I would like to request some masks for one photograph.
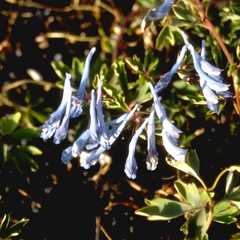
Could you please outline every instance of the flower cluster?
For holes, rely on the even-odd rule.
[[[50,138],[54,135],[53,143],[58,144],[66,138],[69,124],[69,119],[79,117],[82,112],[82,104],[89,74],[89,68],[91,60],[96,48],[92,48],[87,57],[82,77],[78,91],[75,97],[72,94],[72,89],[70,81],[71,76],[68,72],[66,75],[62,100],[57,110],[51,114],[50,118],[39,128],[42,130],[40,137],[46,140]]]
[[[223,79],[220,74],[222,70],[211,65],[205,59],[205,45],[203,40],[201,55],[196,52],[194,48],[188,41],[184,33],[182,35],[185,43],[177,60],[170,71],[153,86],[150,82],[148,84],[153,97],[153,104],[149,115],[136,131],[129,144],[129,149],[124,171],[128,178],[135,179],[138,167],[137,162],[134,156],[137,142],[141,133],[146,129],[147,137],[147,147],[146,166],[148,170],[154,171],[158,164],[158,153],[156,145],[155,132],[155,114],[161,122],[162,130],[162,137],[163,145],[167,152],[177,161],[185,161],[187,150],[178,146],[179,138],[182,131],[173,125],[171,121],[168,119],[167,114],[161,102],[161,98],[157,95],[169,85],[173,76],[181,64],[188,49],[192,55],[194,67],[199,75],[199,81],[209,109],[215,112],[219,110],[219,95],[225,98],[232,97],[232,93],[228,91],[229,85],[223,83]],[[89,109],[90,121],[89,126],[72,145],[63,151],[61,159],[63,163],[67,163],[75,157],[80,157],[80,165],[86,169],[97,163],[101,154],[105,151],[110,149],[112,145],[121,133],[138,108],[138,104],[128,113],[124,114],[118,118],[107,122],[104,119],[102,104],[102,80],[99,78],[97,91],[93,89],[91,92],[91,101]],[[60,105],[56,111],[52,113],[50,117],[40,128],[42,131],[41,136],[45,141],[54,135],[53,142],[58,145],[67,135],[68,127],[70,118],[78,117],[82,112],[82,106],[89,73],[89,67],[92,56],[96,48],[92,48],[87,57],[81,82],[77,94],[73,97],[70,81],[71,76],[67,72],[64,86],[63,97]],[[87,154],[83,154],[85,149]]]

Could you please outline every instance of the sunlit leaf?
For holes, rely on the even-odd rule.
[[[196,19],[197,18],[193,17],[192,13],[185,9],[183,9],[183,8],[176,5],[173,5],[172,8],[175,14],[179,19],[184,20],[185,20],[191,23],[196,21]]]
[[[72,61],[72,70],[71,68],[72,72],[71,70],[72,76],[72,78],[78,80],[80,82],[82,75],[84,67],[84,62],[79,60],[78,58],[74,57]],[[65,75],[66,77],[66,73],[65,71]]]
[[[193,183],[186,184],[178,180],[174,182],[174,184],[175,188],[179,194],[185,201],[194,206],[198,207],[202,207],[203,205],[200,198],[199,192],[195,184]]]
[[[22,128],[20,129],[19,129],[15,131],[11,134],[11,137],[18,139],[21,139],[32,140],[32,139],[40,136],[40,132],[39,129],[27,128]]]
[[[57,62],[53,61],[52,60],[51,65],[53,68],[56,74],[60,79],[64,80],[66,76],[66,73],[71,73],[71,69],[65,64],[61,61]]]
[[[147,217],[150,220],[167,220],[172,219],[185,214],[186,212],[199,209],[198,207],[195,207],[188,204],[181,203],[177,201],[172,200],[163,198],[156,198],[152,200],[145,200],[145,201],[148,206],[142,208],[135,211],[136,214],[139,215]]]
[[[3,116],[0,120],[0,131],[1,131],[3,135],[10,134],[18,127],[21,117],[21,113],[19,112],[17,112],[13,114],[8,116]]]
[[[4,231],[3,235],[0,236],[3,238],[8,238],[12,237],[17,236],[19,235],[22,229],[29,221],[29,219],[24,218],[22,219],[18,222],[14,224],[8,228]]]
[[[230,204],[231,203],[226,201],[222,201],[220,202],[214,206],[213,213],[213,220],[220,223],[229,224],[233,223],[237,221],[237,218],[235,218],[239,213],[239,212],[238,208]]]
[[[186,162],[199,176],[199,173],[200,161],[196,152],[196,150],[189,150],[186,157]]]
[[[8,227],[10,220],[11,213],[6,213],[8,214],[4,214],[4,216],[1,222],[0,227],[0,237],[2,237],[2,235],[4,232]]]
[[[202,208],[201,210],[195,213],[194,214],[192,217],[190,217],[186,223],[186,240],[201,240],[208,239],[208,238],[206,234],[207,227],[206,226],[207,220],[207,216],[205,208]]]
[[[231,193],[237,182],[239,178],[239,172],[235,171],[231,171],[231,169],[228,173],[226,180],[225,193],[225,197],[228,197]]]

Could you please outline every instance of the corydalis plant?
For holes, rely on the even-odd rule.
[[[76,96],[72,96],[72,89],[70,81],[71,75],[68,73],[66,73],[66,78],[65,78],[63,95],[62,100],[57,110],[51,114],[50,118],[39,128],[42,130],[40,137],[46,140],[50,138],[54,135],[53,143],[58,144],[66,138],[69,124],[70,117],[73,118],[80,116],[82,112],[82,104],[89,74],[90,61],[96,49],[94,46],[90,51],[87,57],[81,81]]]

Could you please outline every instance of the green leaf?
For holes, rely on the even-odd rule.
[[[239,178],[239,172],[230,170],[228,173],[226,180],[225,193],[225,197],[227,197],[231,194],[233,189],[236,185],[237,182]]]
[[[22,146],[21,149],[33,155],[42,155],[42,151],[38,148],[34,146],[30,145],[28,146]]]
[[[8,238],[12,237],[17,236],[20,234],[22,227],[24,227],[29,221],[29,219],[24,218],[22,219],[18,222],[14,224],[10,227],[7,229],[6,230],[2,236],[0,237],[4,238]]]
[[[134,54],[132,60],[131,58],[127,58],[125,59],[126,63],[130,66],[132,70],[136,72],[143,71],[143,67],[141,61],[141,59],[135,55]]]
[[[8,145],[4,143],[3,144],[3,140],[2,142],[0,138],[0,173],[1,171],[2,166],[4,166],[4,165],[7,160],[7,151]]]
[[[66,73],[71,73],[71,69],[65,64],[61,61],[57,62],[53,61],[52,60],[51,65],[53,68],[56,74],[60,79],[64,80],[66,76]]]
[[[106,106],[110,108],[119,108],[126,112],[127,110],[128,112],[128,107],[125,101],[125,96],[120,92],[112,86],[108,84],[105,84],[104,87],[103,86],[105,92],[114,99],[114,102],[109,102],[111,103],[106,102]],[[113,107],[114,106],[116,107]]]
[[[200,197],[199,192],[195,184],[194,183],[190,183],[187,185],[184,183],[178,180],[174,182],[174,184],[175,188],[181,197],[187,202],[192,205],[196,207],[202,207],[203,205]]]
[[[191,168],[188,164],[181,160],[182,161],[177,161],[173,159],[167,159],[167,163],[171,166],[184,172],[196,178],[202,185],[205,189],[205,185],[204,183],[197,173],[195,172],[193,168]]]
[[[72,63],[72,67],[71,71],[72,75],[72,78],[78,80],[80,82],[84,68],[84,62],[79,60],[78,58],[74,57],[73,56]],[[66,77],[66,73],[65,71],[65,75]]]
[[[23,128],[19,129],[10,134],[11,136],[12,137],[16,139],[20,139],[33,140],[31,139],[35,138],[39,137],[40,133],[39,129],[27,128]]]
[[[194,214],[186,223],[186,238],[184,239],[191,240],[201,240],[208,239],[207,235],[206,234],[206,229],[207,231],[206,225],[207,217],[206,213],[205,208],[202,208],[202,209]]]
[[[194,17],[193,17],[192,13],[191,13],[187,10],[180,7],[176,5],[173,5],[172,8],[174,12],[177,17],[178,18],[182,20],[189,21],[187,22],[193,23],[191,22],[196,22],[196,18]]]
[[[196,152],[196,150],[189,150],[187,153],[186,159],[186,163],[199,175],[199,173],[200,161]]]
[[[103,51],[107,53],[111,53],[112,54],[114,50],[115,44],[116,46],[116,41],[113,40],[113,39],[106,37],[106,35],[102,37],[101,40],[101,47]]]
[[[136,214],[139,215],[144,216],[148,218],[148,220],[169,220],[185,214],[187,212],[200,209],[197,207],[195,207],[188,204],[181,203],[177,201],[172,200],[163,198],[156,198],[152,200],[145,200],[145,201],[148,206],[146,206],[142,208],[135,211]]]
[[[18,127],[21,117],[21,113],[19,112],[17,112],[9,116],[3,116],[0,120],[0,129],[3,135],[10,134]]]
[[[1,222],[0,227],[0,237],[2,237],[2,235],[8,227],[10,220],[11,213],[6,213],[8,214],[4,214],[4,216]]]
[[[231,203],[226,201],[222,201],[220,202],[214,206],[213,213],[213,220],[217,222],[225,224],[229,224],[233,223],[237,221],[237,218],[235,218],[239,213],[239,211],[237,207],[230,204]]]
[[[152,99],[152,95],[151,92],[146,93],[149,89],[148,84],[146,81],[142,84],[140,86],[139,84],[136,90],[136,96],[135,96],[133,101],[138,103],[141,104],[148,101]]]
[[[125,66],[125,65],[122,59],[119,59],[115,61],[112,65],[113,68],[116,76],[118,77],[118,82],[120,85],[125,96],[128,96],[128,91],[127,86],[128,80],[126,71]]]
[[[236,233],[232,235],[231,236],[230,240],[239,240],[240,238],[240,233]]]

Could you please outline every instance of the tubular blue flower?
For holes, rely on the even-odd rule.
[[[153,104],[149,118],[147,129],[147,148],[148,154],[146,160],[146,165],[147,169],[152,171],[155,170],[158,164],[158,160],[159,160],[156,146],[155,131],[155,119],[154,117],[155,113],[155,109]]]
[[[80,136],[74,143],[72,149],[72,156],[75,157],[79,156],[82,151],[84,147],[87,143],[88,142],[91,135],[90,131],[88,128],[87,130],[83,132]]]
[[[92,141],[99,144],[100,138],[101,131],[97,121],[95,105],[95,90],[93,90],[91,91],[91,95],[90,112],[90,130]]]
[[[200,78],[204,81],[206,81],[206,83],[209,87],[211,89],[217,91],[227,91],[230,85],[225,84],[220,81],[221,78],[217,77],[216,79],[216,76],[218,76],[222,70],[219,69],[206,62],[194,49],[193,47],[188,41],[184,33],[182,32],[181,32],[184,39],[185,43],[193,58],[193,61],[195,69],[198,73]]]
[[[158,117],[162,123],[162,125],[169,134],[176,138],[178,138],[180,133],[183,132],[177,128],[172,124],[168,118],[165,110],[160,102],[160,100],[157,95],[157,94],[154,89],[151,83],[149,82],[148,84],[152,93],[155,106],[155,110],[157,114]]]
[[[65,114],[61,123],[60,127],[58,127],[55,133],[53,141],[56,144],[60,144],[60,142],[66,138],[68,130],[69,122],[70,118],[70,114],[71,102],[72,89],[71,88],[69,95],[68,101],[67,104]]]
[[[119,136],[127,123],[131,118],[137,109],[138,105],[137,103],[134,108],[130,111],[124,119],[120,117],[123,120],[118,123],[118,121],[115,121],[119,124],[114,128],[109,130],[108,134],[109,136],[109,143],[111,147],[112,145]],[[91,151],[83,156],[80,156],[81,160],[81,166],[87,169],[91,166],[96,164],[101,154],[106,150],[103,146],[99,146],[98,148]],[[124,116],[126,115],[125,113]]]
[[[124,171],[128,178],[133,179],[137,178],[136,177],[138,167],[137,164],[136,160],[134,156],[136,148],[137,141],[145,126],[147,125],[149,118],[146,118],[145,120],[139,128],[135,133],[133,137],[130,142],[129,147],[129,151],[128,156],[126,160],[125,167]]]
[[[177,146],[174,138],[163,128],[162,129],[162,134],[163,144],[167,152],[175,159],[179,161],[181,160],[185,161],[186,153],[187,153],[187,149],[183,149]]]
[[[151,9],[147,15],[144,18],[141,25],[142,32],[143,32],[145,28],[146,22],[150,20],[154,21],[155,20],[159,20],[165,17],[171,9],[172,6],[174,2],[174,0],[167,0],[155,9]]]
[[[62,152],[61,161],[66,164],[73,159],[72,150],[72,146],[69,147]]]
[[[185,43],[191,54],[193,58],[194,66],[199,75],[200,81],[200,85],[202,89],[204,97],[206,98],[208,108],[212,111],[218,113],[219,109],[219,102],[220,98],[217,95],[221,96],[225,98],[231,98],[233,97],[233,93],[231,93],[228,89],[230,85],[224,84],[223,81],[223,77],[219,74],[221,74],[222,70],[212,65],[205,60],[206,54],[205,45],[205,41],[202,41],[202,45],[201,56],[195,51],[193,47],[188,41],[184,33],[182,31],[182,35],[184,39]]]
[[[71,75],[68,73],[67,72],[64,86],[64,88],[62,100],[57,110],[50,115],[50,117],[40,128],[42,131],[40,137],[44,139],[42,140],[46,140],[52,137],[52,136],[60,125],[60,123],[64,114],[66,110],[66,107],[69,101],[69,98],[71,98],[71,86],[70,81]]]
[[[85,90],[87,85],[87,81],[89,76],[89,72],[90,64],[92,57],[96,49],[94,46],[90,51],[86,59],[82,77],[81,80],[78,91],[76,95],[77,96],[72,96],[72,106],[70,112],[71,118],[75,118],[81,115],[82,111],[82,104],[84,97]]]
[[[163,77],[159,80],[155,86],[155,91],[158,93],[165,89],[171,81],[173,76],[179,67],[182,62],[185,55],[186,50],[186,46],[184,45],[176,62],[168,73]]]
[[[177,146],[180,133],[183,132],[173,125],[167,117],[166,113],[162,105],[161,104],[159,99],[151,83],[148,83],[152,93],[154,101],[155,110],[157,114],[157,115],[162,123],[162,133],[163,145],[167,152],[171,155],[177,160],[185,160],[185,156],[187,151],[188,150],[180,148]]]
[[[104,121],[102,107],[102,96],[101,79],[99,79],[98,85],[98,89],[97,106],[97,114],[100,127],[101,133],[100,139],[100,143],[106,150],[110,149],[109,138],[107,131],[107,129]]]

